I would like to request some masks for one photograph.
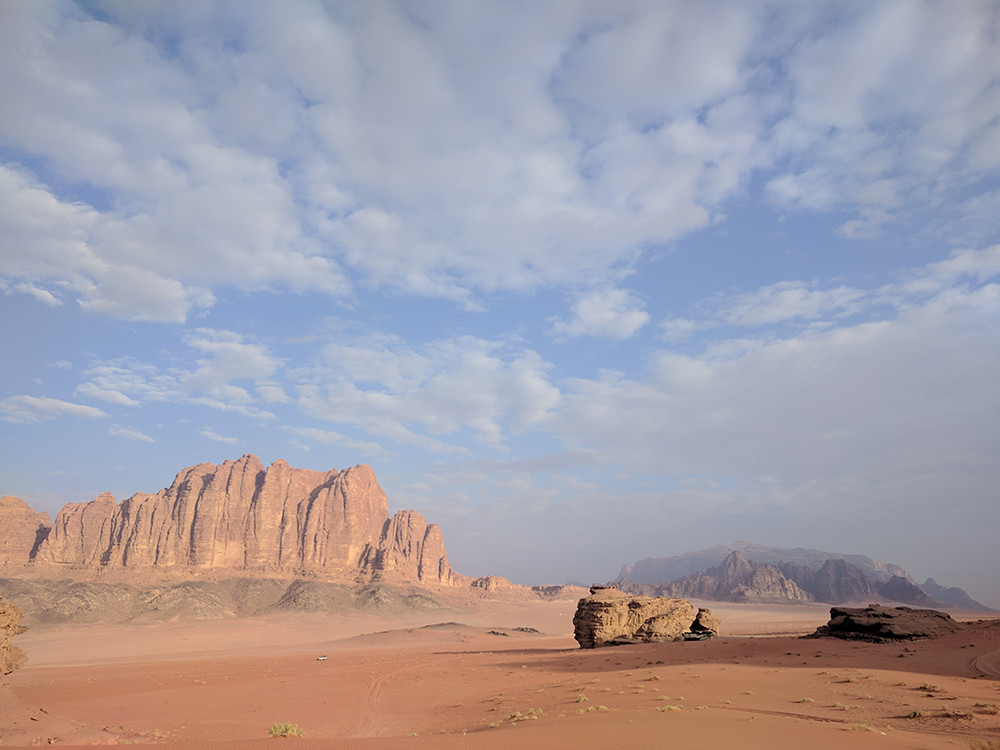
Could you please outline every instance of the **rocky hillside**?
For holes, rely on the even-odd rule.
[[[634,594],[739,602],[774,603],[815,601],[837,604],[847,602],[891,601],[922,607],[943,606],[907,576],[895,575],[884,581],[871,580],[861,569],[842,559],[827,559],[817,570],[802,564],[780,562],[773,564],[750,561],[739,551],[732,551],[719,565],[702,572],[692,573],[673,581],[652,585],[622,579],[618,581],[619,588]],[[987,610],[984,606],[970,599],[972,609]]]
[[[976,601],[960,588],[939,586],[932,578],[923,586],[918,585],[904,568],[891,563],[882,563],[863,555],[844,555],[803,548],[773,548],[743,541],[677,556],[649,558],[624,566],[616,582],[622,588],[634,593],[701,598],[719,601],[748,601],[761,602],[816,601],[832,603],[882,601],[886,600],[919,606],[947,606],[978,611],[991,611],[988,607]]]
[[[120,503],[108,492],[89,502],[66,504],[50,525],[46,514],[37,514],[18,498],[4,497],[0,503],[0,567],[47,575],[59,570],[105,570],[192,573],[228,571],[317,576],[330,580],[451,585],[459,581],[449,565],[441,530],[414,510],[402,510],[389,518],[387,499],[369,466],[323,472],[293,468],[281,459],[265,469],[256,456],[247,455],[220,465],[200,464],[181,471],[170,486],[155,494],[137,493]]]
[[[713,566],[718,566],[731,552],[739,552],[748,559],[760,564],[790,563],[818,570],[828,559],[841,559],[860,570],[873,581],[887,581],[895,575],[910,576],[903,568],[897,565],[876,561],[864,555],[835,553],[805,548],[789,548],[769,547],[746,541],[738,541],[731,544],[719,545],[706,549],[674,556],[646,558],[623,566],[618,578],[626,578],[633,582],[653,584],[676,580],[688,574],[702,572]]]

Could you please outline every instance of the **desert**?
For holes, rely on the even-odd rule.
[[[755,747],[784,742],[794,746],[919,748],[1000,746],[1000,622],[993,613],[909,606],[936,603],[902,568],[855,556],[851,563],[811,550],[770,550],[738,543],[705,552],[719,564],[659,585],[620,580],[607,584],[522,586],[495,575],[473,578],[451,570],[441,529],[412,509],[388,513],[387,498],[369,466],[315,473],[245,455],[239,460],[188,467],[157,494],[138,493],[120,503],[106,492],[88,503],[69,503],[51,520],[12,496],[0,503],[5,555],[0,571],[0,746],[77,746],[137,744],[179,748],[255,748],[290,742],[300,747]],[[742,551],[798,558],[798,563],[754,563]],[[849,599],[859,594],[883,599],[879,605]],[[641,578],[641,564],[622,569]]]
[[[570,631],[574,600],[454,602],[449,611],[416,615],[300,614],[192,622],[36,627],[17,637],[30,662],[8,677],[3,691],[1,743],[6,746],[57,745],[66,747],[144,743],[177,748],[358,747],[415,748],[480,747],[764,747],[779,742],[790,746],[908,748],[994,747],[1000,740],[1000,621],[979,619],[958,633],[937,638],[888,643],[801,638],[826,621],[826,609],[817,605],[712,605],[725,624],[721,636],[707,641],[658,643],[580,650]],[[268,728],[283,721],[296,725],[307,737],[268,739]]]

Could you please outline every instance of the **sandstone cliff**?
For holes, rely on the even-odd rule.
[[[23,501],[17,497],[3,496],[0,501],[0,566],[15,566],[27,564],[34,555],[39,545],[49,532],[51,525],[48,513],[36,513]]]
[[[311,574],[339,580],[380,580],[445,585],[454,583],[440,528],[414,511],[401,511],[389,518],[387,499],[370,467],[362,465],[345,470],[323,472],[293,468],[281,459],[266,469],[255,455],[217,465],[205,463],[182,470],[169,487],[155,494],[138,493],[119,504],[108,492],[87,503],[69,503],[60,511],[47,533],[38,532],[42,541],[27,548],[28,531],[22,531],[8,553],[7,565],[28,564],[41,568],[144,570],[187,572],[236,570],[289,574]]]

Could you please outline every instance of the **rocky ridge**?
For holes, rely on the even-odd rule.
[[[761,564],[789,563],[817,570],[829,559],[841,559],[858,569],[872,581],[880,582],[887,581],[894,575],[909,577],[905,569],[892,563],[879,562],[864,555],[836,553],[806,548],[788,548],[770,547],[743,540],[698,551],[675,556],[646,558],[624,566],[619,574],[619,579],[625,578],[637,583],[652,584],[673,581],[693,573],[704,572],[709,568],[718,565],[733,552],[738,552],[748,559]]]
[[[154,494],[138,493],[119,503],[108,492],[87,503],[68,503],[49,526],[46,514],[36,514],[16,497],[0,501],[0,523],[6,531],[0,550],[0,565],[9,570],[25,567],[36,572],[62,570],[108,570],[198,574],[222,571],[244,571],[265,574],[313,575],[327,579],[359,582],[376,581],[447,586],[465,582],[449,566],[441,529],[414,510],[402,510],[389,518],[387,499],[369,465],[325,472],[294,468],[281,459],[265,469],[255,455],[217,465],[203,463],[181,471],[170,486]]]
[[[883,575],[877,580],[870,577],[860,568],[844,559],[827,559],[820,565],[782,561],[762,563],[750,560],[738,549],[730,552],[719,565],[669,581],[656,584],[640,583],[623,578],[616,582],[621,589],[632,593],[659,596],[700,598],[709,600],[751,603],[827,602],[834,604],[849,602],[888,601],[925,607],[942,607],[948,604],[984,611],[988,609],[966,595],[961,589],[953,590],[936,587],[949,595],[951,602],[938,601],[916,584],[905,570],[896,566],[883,566],[883,574],[890,569],[900,571],[890,575]]]

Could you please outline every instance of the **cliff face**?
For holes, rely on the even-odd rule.
[[[413,511],[401,511],[389,519],[387,499],[370,467],[364,465],[341,471],[322,472],[293,468],[281,459],[265,469],[256,456],[248,455],[219,465],[200,464],[181,471],[170,486],[154,495],[139,493],[118,504],[108,492],[90,502],[66,504],[33,555],[35,565],[62,565],[80,568],[189,570],[193,571],[218,569],[319,574],[327,577],[349,579],[375,578],[401,582],[450,584],[453,580],[440,528]]]
[[[32,558],[41,542],[49,532],[51,525],[48,513],[36,513],[23,501],[17,497],[3,496],[0,501],[0,566],[21,565],[25,564]]]
[[[705,572],[692,574],[675,581],[654,587],[658,594],[676,597],[699,598],[722,601],[752,602],[756,603],[798,601],[810,601],[812,596],[783,574],[777,567],[770,565],[759,565],[752,563],[740,552],[734,550],[720,565]]]

